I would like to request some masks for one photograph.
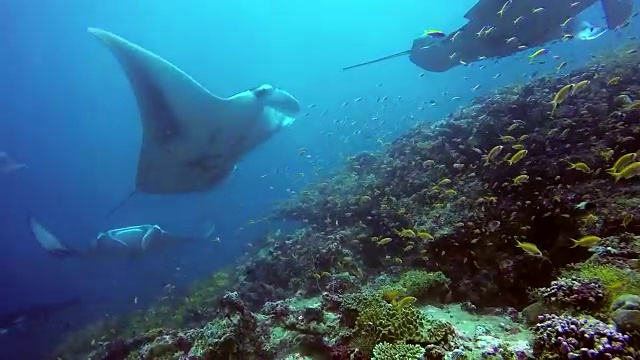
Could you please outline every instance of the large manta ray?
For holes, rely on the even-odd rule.
[[[69,248],[47,229],[32,217],[30,217],[29,224],[32,234],[42,247],[50,255],[61,258],[65,257],[92,256],[111,258],[135,258],[150,252],[166,249],[180,244],[192,242],[196,238],[175,235],[165,231],[157,225],[139,225],[109,230],[101,233],[90,243],[88,248],[83,250],[77,250]]]
[[[633,12],[633,0],[584,0],[580,1],[566,0],[481,0],[464,15],[468,23],[440,40],[425,36],[415,39],[411,49],[374,60],[344,68],[346,70],[409,54],[410,61],[427,71],[442,72],[459,65],[470,63],[487,58],[496,58],[509,56],[523,50],[543,45],[552,41],[572,37],[579,34],[579,38],[585,40],[593,39],[605,31],[593,27],[589,24],[578,20],[576,16],[592,5],[599,1],[603,7],[608,29],[615,29],[626,24]]]
[[[287,92],[269,85],[262,85],[226,98],[217,97],[177,67],[155,54],[110,32],[90,27],[88,31],[102,41],[119,61],[133,89],[139,110],[142,127],[142,141],[136,175],[135,192],[151,194],[173,194],[205,191],[219,184],[230,175],[238,161],[245,155],[266,141],[281,129],[292,124],[300,110],[299,102]]]

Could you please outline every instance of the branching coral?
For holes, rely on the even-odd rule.
[[[369,353],[376,344],[383,341],[393,343],[407,341],[419,342],[423,340],[423,336],[422,332],[425,324],[425,320],[420,310],[410,303],[400,303],[390,304],[386,302],[378,295],[378,297],[364,297],[357,301],[363,306],[358,308],[358,313],[355,328],[355,340],[358,345],[365,353]]]
[[[375,337],[377,341],[390,341],[394,342],[401,341],[421,341],[422,337],[421,332],[425,325],[422,313],[414,306],[410,304],[402,306],[385,304],[384,306],[367,309],[360,313],[356,327],[361,333]]]
[[[451,282],[441,271],[433,272],[429,272],[422,270],[409,270],[403,274],[399,282],[400,286],[406,289],[406,294],[420,298],[428,294],[429,291],[443,286],[447,286]]]
[[[448,349],[454,344],[457,339],[456,330],[449,322],[440,319],[432,320],[430,319],[425,322],[425,327],[423,331],[423,342],[443,348]]]
[[[373,360],[395,360],[399,359],[408,360],[414,360],[421,359],[424,353],[424,348],[418,345],[404,344],[394,344],[383,342],[376,345],[373,350]]]

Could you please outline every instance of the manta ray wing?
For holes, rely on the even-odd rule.
[[[30,228],[32,233],[35,238],[46,251],[53,256],[60,257],[75,256],[79,255],[77,251],[70,249],[65,246],[50,232],[45,228],[31,216],[29,218]]]
[[[633,0],[601,0],[602,7],[605,14],[605,18],[609,29],[614,29],[628,21],[631,16],[633,12],[634,5],[633,4]]]
[[[464,15],[469,21],[463,27],[453,32],[435,46],[424,48],[413,48],[410,57],[411,61],[425,70],[440,72],[462,64],[468,64],[484,58],[498,58],[512,55],[520,51],[545,44],[550,41],[560,39],[566,31],[565,27],[571,24],[577,14],[581,12],[597,0],[587,0],[575,3],[560,1],[551,2],[544,0],[516,1],[492,0],[481,0]],[[532,13],[534,8],[542,8],[538,13]]]
[[[287,93],[273,88],[266,96],[261,97],[254,91],[246,91],[229,98],[216,97],[184,72],[159,56],[110,32],[90,27],[89,32],[97,36],[112,52],[126,73],[136,98],[141,118],[143,135],[136,177],[136,191],[153,194],[166,194],[205,191],[220,183],[232,172],[236,162],[245,154],[270,137],[281,127],[291,123],[293,114],[300,110],[297,101]]]

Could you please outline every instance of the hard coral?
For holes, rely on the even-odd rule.
[[[560,279],[553,281],[549,287],[538,289],[537,293],[545,302],[562,307],[570,307],[579,310],[596,310],[600,308],[604,305],[605,297],[605,288],[599,279],[560,278]]]
[[[407,295],[418,297],[423,297],[427,295],[429,291],[433,291],[438,290],[439,287],[445,287],[451,282],[441,271],[433,272],[429,272],[422,270],[409,270],[402,275],[399,284],[405,289]]]
[[[424,326],[424,320],[420,311],[414,305],[406,305],[401,307],[385,304],[365,309],[359,314],[356,326],[357,331],[366,336],[371,336],[376,339],[376,342],[383,341],[403,341],[412,340],[417,341],[421,340],[421,331]]]
[[[402,344],[393,344],[385,342],[381,342],[376,345],[373,350],[373,360],[395,360],[399,359],[408,360],[417,360],[422,358],[425,350],[420,345]]]
[[[585,279],[593,279],[598,280],[604,285],[609,302],[617,295],[623,292],[640,294],[640,275],[635,271],[611,264],[588,261],[578,266],[577,269],[569,272],[572,275]]]
[[[381,302],[362,309],[357,317],[355,334],[361,348],[366,352],[370,351],[375,344],[384,341],[393,343],[406,341],[419,342],[423,341],[423,336],[422,332],[425,325],[425,320],[420,310],[412,304],[408,304],[401,306],[397,306],[391,305],[385,302]]]
[[[450,348],[456,343],[457,337],[456,330],[451,324],[446,321],[438,319],[432,320],[430,319],[425,322],[425,327],[423,333],[423,342],[438,346],[444,349],[450,350]]]
[[[538,358],[571,359],[611,359],[616,358],[624,360],[636,359],[640,354],[630,346],[631,336],[620,333],[613,327],[595,319],[579,318],[568,316],[542,315],[538,324],[534,328],[534,355]]]
[[[623,294],[614,300],[611,307],[613,320],[618,330],[626,332],[631,332],[637,335],[640,330],[640,296],[629,294]]]

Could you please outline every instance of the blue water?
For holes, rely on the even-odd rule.
[[[346,66],[410,48],[411,40],[428,27],[450,32],[464,24],[463,14],[476,0],[440,1],[332,0],[314,1],[284,0],[182,1],[146,0],[81,1],[77,0],[1,0],[0,13],[0,149],[29,167],[24,171],[0,175],[0,313],[31,305],[80,298],[78,305],[33,324],[27,324],[0,337],[0,359],[41,358],[65,333],[109,315],[143,309],[161,294],[164,284],[173,284],[181,289],[200,277],[231,264],[247,250],[247,244],[265,232],[287,225],[278,223],[247,223],[269,215],[274,204],[339,167],[346,157],[364,150],[374,151],[418,122],[437,121],[472,99],[510,83],[527,81],[533,71],[553,73],[557,61],[531,67],[525,59],[526,53],[480,67],[458,67],[445,73],[427,73],[401,58],[347,72],[339,71]],[[205,194],[169,196],[137,196],[108,219],[105,214],[133,189],[141,133],[135,99],[121,67],[103,45],[85,31],[88,26],[104,28],[145,47],[175,64],[219,96],[228,96],[266,82],[289,91],[300,100],[303,110],[296,123],[247,156],[227,183]],[[213,222],[222,243],[203,242],[133,261],[90,262],[82,259],[56,259],[48,256],[31,236],[26,221],[31,213],[70,246],[85,249],[98,232],[112,228],[147,223],[160,224],[167,231],[198,237]],[[579,66],[593,55],[622,43],[623,35],[610,33],[590,42],[573,42],[549,46],[550,54],[570,62],[568,70]],[[584,14],[597,23],[603,24],[598,8]],[[624,32],[638,31],[637,23]],[[389,96],[382,106],[378,98]]]

